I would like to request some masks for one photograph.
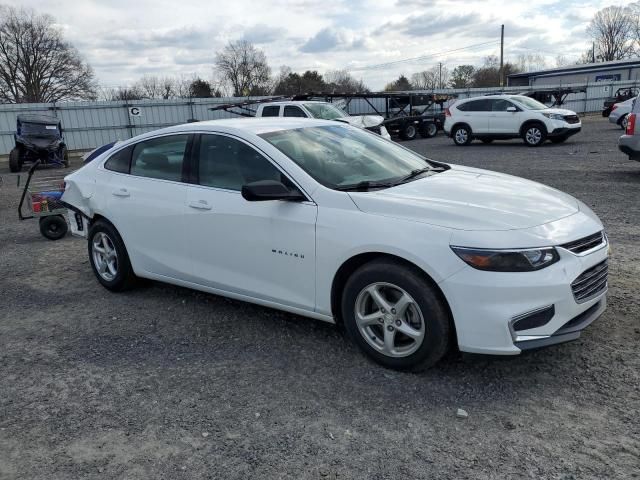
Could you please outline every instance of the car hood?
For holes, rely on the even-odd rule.
[[[570,196],[550,187],[520,178],[498,173],[466,167],[454,166],[449,170],[431,175],[405,184],[383,190],[366,192],[350,192],[351,197],[358,208],[367,213],[405,219],[460,230],[508,230],[529,228],[551,222],[577,213],[579,209],[577,200]]]
[[[377,115],[361,115],[359,116],[351,116],[343,117],[336,120],[338,120],[361,128],[365,128],[377,126],[384,122],[384,117]]]
[[[575,112],[570,110],[558,108],[549,108],[544,110],[540,110],[540,112],[548,113],[552,113],[564,115],[577,115]]]

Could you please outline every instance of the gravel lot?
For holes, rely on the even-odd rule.
[[[510,358],[453,355],[436,368],[421,374],[400,374],[372,364],[332,325],[155,282],[125,294],[110,294],[96,282],[88,264],[85,241],[69,237],[54,243],[41,237],[35,221],[17,221],[18,190],[5,162],[0,165],[0,321],[0,479],[147,478],[152,479],[211,478],[236,479],[259,478],[427,478],[450,479],[531,478],[569,479],[640,478],[640,244],[640,163],[628,161],[617,149],[616,141],[621,132],[601,117],[586,118],[583,132],[564,144],[532,149],[517,141],[456,147],[444,136],[405,144],[435,159],[505,172],[540,181],[570,193],[590,205],[605,223],[613,247],[608,310],[578,341]],[[456,418],[458,407],[468,411],[467,419]]]

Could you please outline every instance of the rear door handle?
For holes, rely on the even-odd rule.
[[[112,195],[120,197],[129,197],[130,195],[129,191],[125,188],[119,188],[121,189],[114,190],[112,191]]]
[[[212,206],[205,200],[199,200],[195,201],[195,200],[189,202],[188,206],[195,209],[206,210],[211,210]]]

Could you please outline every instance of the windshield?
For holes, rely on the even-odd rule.
[[[525,108],[531,110],[541,110],[549,108],[542,103],[529,97],[521,96],[516,97],[511,97],[510,99],[515,102],[519,104]]]
[[[429,164],[424,158],[413,152],[383,139],[377,135],[360,129],[340,125],[332,126],[312,127],[264,133],[259,135],[280,150],[320,183],[330,188],[341,189],[361,184],[365,182],[385,184],[401,181],[422,169],[429,169]]]
[[[338,118],[342,118],[348,116],[345,112],[332,105],[324,103],[306,103],[304,105],[314,118],[321,119],[330,120],[334,120]]]
[[[28,123],[21,123],[20,128],[21,135],[55,136],[55,137],[59,136],[58,128],[56,124],[48,125],[44,124]]]

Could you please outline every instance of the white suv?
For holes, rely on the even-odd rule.
[[[531,98],[520,95],[492,95],[461,100],[445,110],[446,116],[444,130],[453,139],[455,144],[460,146],[469,145],[475,138],[489,144],[496,139],[522,138],[527,146],[539,146],[548,139],[555,143],[561,143],[581,130],[581,123],[577,114],[569,110],[549,107]]]

